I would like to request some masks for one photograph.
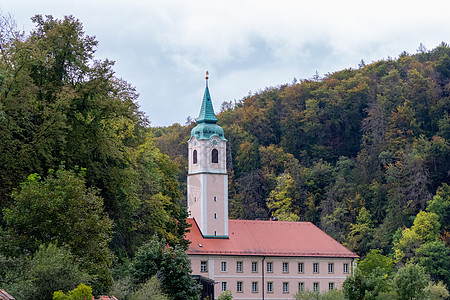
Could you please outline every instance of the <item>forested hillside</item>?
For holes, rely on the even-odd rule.
[[[5,15],[0,18],[0,42],[1,46],[0,65],[0,287],[6,289],[18,299],[51,299],[54,291],[74,289],[80,282],[92,285],[95,293],[106,293],[117,280],[127,277],[130,284],[121,286],[124,291],[133,291],[146,275],[140,274],[139,280],[130,274],[130,261],[140,246],[155,238],[169,249],[174,246],[181,251],[188,245],[184,238],[187,215],[177,183],[177,166],[155,146],[148,120],[138,109],[136,91],[130,84],[114,75],[113,61],[94,59],[97,41],[84,33],[82,23],[70,16],[61,20],[37,15],[32,18],[36,28],[29,34],[17,30],[13,20]],[[177,259],[188,265],[187,258],[175,252]],[[184,273],[189,274],[189,268],[184,268]]]
[[[0,17],[0,285],[18,299],[51,299],[55,290],[57,299],[87,291],[92,287],[94,294],[108,293],[122,299],[198,299],[198,288],[190,276],[190,263],[185,251],[188,242],[183,238],[187,226],[185,200],[187,164],[187,141],[195,123],[152,128],[137,104],[138,94],[128,82],[115,76],[112,61],[95,59],[97,40],[84,33],[82,23],[70,16],[60,19],[38,16],[32,18],[36,28],[29,33],[18,31],[11,17]],[[435,49],[411,55],[404,53],[397,59],[389,59],[317,78],[266,89],[235,102],[224,102],[218,118],[228,140],[229,201],[231,218],[266,219],[273,216],[290,221],[311,221],[364,258],[355,274],[346,281],[346,299],[369,299],[392,292],[403,293],[403,282],[417,273],[422,291],[430,280],[450,283],[450,86],[450,47],[443,43]],[[446,290],[442,285],[429,285],[433,289]],[[372,290],[374,294],[365,298],[360,295]],[[394,277],[394,263],[399,271]]]
[[[312,80],[305,80],[263,90],[236,102],[224,102],[218,118],[228,140],[228,162],[230,193],[230,217],[240,219],[267,219],[272,216],[291,221],[311,221],[351,249],[364,256],[372,248],[383,249],[385,254],[395,252],[399,263],[406,261],[427,242],[444,240],[447,254],[450,241],[450,172],[450,47],[443,43],[431,51],[422,50],[413,55],[402,53],[396,60],[391,58],[366,65],[362,63],[359,69],[347,69]],[[194,124],[184,126],[176,125],[154,129],[158,147],[180,165],[180,186],[184,187],[187,161],[186,141]],[[419,216],[425,219],[422,235],[408,236],[409,230],[418,230]],[[434,235],[429,241],[423,236],[429,229]]]

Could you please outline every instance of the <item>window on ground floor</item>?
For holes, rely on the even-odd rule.
[[[304,291],[304,282],[299,282],[298,285],[298,291],[300,292]]]
[[[313,291],[315,292],[319,292],[319,283],[318,282],[314,282],[313,285]]]
[[[227,282],[222,282],[222,292],[225,292],[227,289]]]
[[[258,293],[258,282],[252,282],[252,293]]]
[[[237,285],[236,289],[238,293],[242,293],[243,291],[243,283],[242,281],[239,281],[238,280]]]
[[[287,282],[283,282],[283,293],[289,293],[289,283]]]
[[[267,282],[267,292],[269,293],[273,293],[273,282]]]
[[[329,290],[334,290],[335,285],[334,282],[329,282]]]

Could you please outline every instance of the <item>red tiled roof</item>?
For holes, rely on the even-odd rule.
[[[97,300],[119,300],[116,297],[112,296],[107,296],[101,295]],[[96,300],[93,296],[92,298],[94,300]]]
[[[188,218],[187,222],[192,225],[190,232],[186,234],[186,238],[191,241],[187,253],[190,255],[200,254],[219,255],[244,255],[287,256],[328,257],[359,257],[357,255],[346,248],[310,222],[257,221],[253,220],[229,220],[229,238],[203,238],[198,226],[193,218]]]
[[[15,300],[15,298],[8,294],[4,289],[0,289],[0,299],[11,300]]]

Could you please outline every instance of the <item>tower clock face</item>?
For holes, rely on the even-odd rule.
[[[212,139],[211,142],[210,142],[213,147],[215,147],[219,144],[218,143],[217,139]]]

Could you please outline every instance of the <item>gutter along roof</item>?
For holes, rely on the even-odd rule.
[[[201,233],[194,219],[188,217],[187,222],[192,225],[190,232],[186,234],[187,239],[191,241],[186,254],[193,255],[239,255],[262,256],[285,256],[308,257],[326,257],[357,258],[359,256],[349,250],[310,222],[255,221],[256,220],[229,220],[229,238],[204,238]]]

